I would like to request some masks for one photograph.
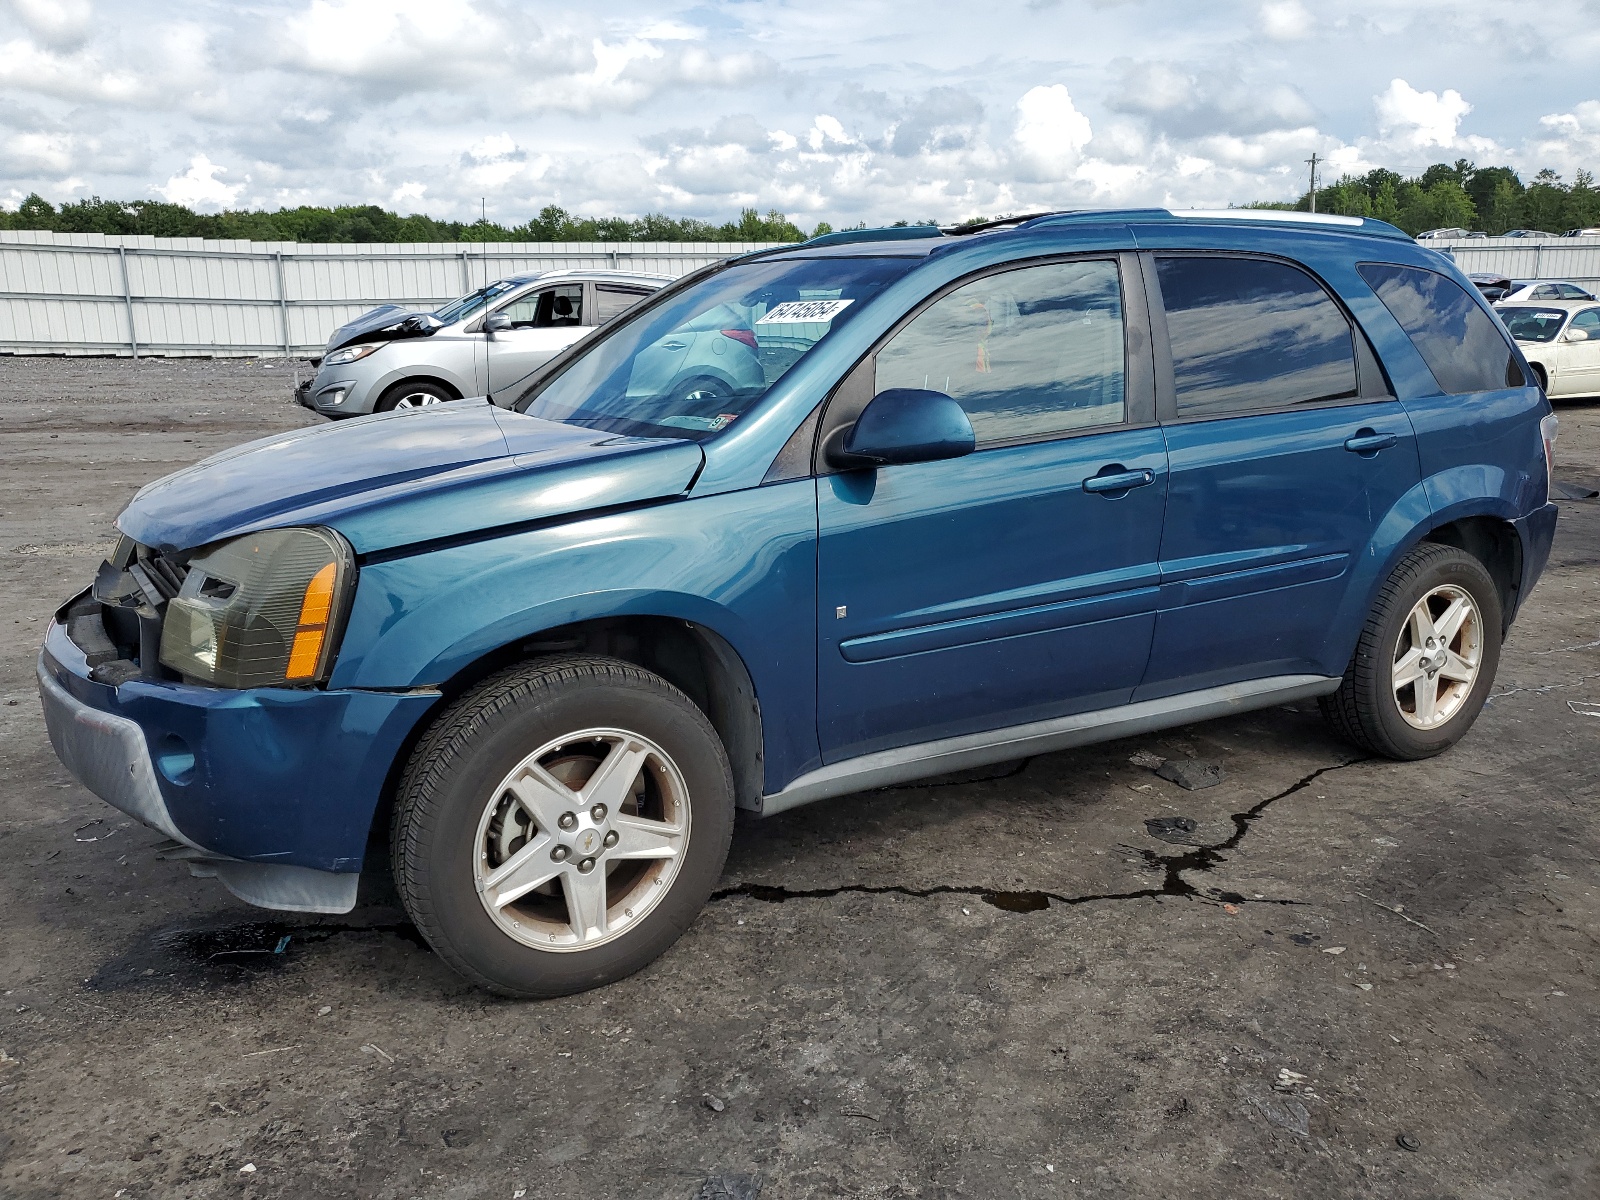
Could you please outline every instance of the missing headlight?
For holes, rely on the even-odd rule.
[[[231,688],[310,684],[324,681],[330,671],[347,598],[354,580],[353,555],[342,537],[321,527],[262,531],[228,541],[192,555],[181,591],[167,605],[159,658],[164,665],[190,679]]]

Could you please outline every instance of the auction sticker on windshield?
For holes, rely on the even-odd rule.
[[[842,299],[790,301],[778,304],[757,320],[758,324],[813,323],[830,321],[852,303],[853,299]]]

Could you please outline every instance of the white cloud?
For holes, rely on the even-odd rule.
[[[1381,165],[1412,174],[1446,157],[1563,171],[1600,167],[1600,106],[1592,82],[1600,32],[1578,23],[1551,37],[1546,13],[1482,0],[1417,0],[1402,10],[1375,0],[1242,0],[1198,8],[1119,0],[1019,5],[1002,21],[975,21],[951,0],[929,0],[918,10],[856,0],[666,8],[647,0],[585,6],[470,0],[0,0],[0,197],[171,194],[205,204],[373,203],[471,220],[486,195],[491,217],[522,221],[547,203],[594,215],[655,211],[725,220],[741,205],[783,208],[808,224],[965,216],[1087,204],[1215,205],[1298,194],[1313,150],[1328,158],[1328,177]]]
[[[1442,93],[1418,91],[1401,78],[1394,78],[1386,90],[1374,97],[1380,131],[1402,145],[1419,149],[1436,146],[1448,149],[1457,145],[1460,122],[1473,108],[1456,90],[1450,88]]]
[[[56,47],[78,45],[90,31],[93,19],[93,11],[89,0],[10,0],[8,6],[36,40]]]
[[[1076,107],[1066,86],[1055,84],[1031,88],[1015,103],[1018,117],[1014,138],[1023,159],[1045,178],[1064,179],[1079,165],[1082,150],[1092,139],[1091,123]]]
[[[222,166],[212,163],[203,153],[193,158],[187,170],[170,178],[165,186],[153,189],[169,202],[183,205],[200,210],[220,209],[231,205],[244,189],[245,183],[227,184],[216,178],[217,174],[225,170]]]
[[[1262,27],[1267,37],[1279,41],[1294,41],[1308,37],[1313,29],[1314,19],[1301,0],[1269,0],[1261,6]]]
[[[1540,117],[1541,132],[1529,147],[1530,165],[1547,166],[1569,177],[1581,168],[1593,174],[1600,170],[1600,100],[1590,99],[1577,104],[1571,111]]]

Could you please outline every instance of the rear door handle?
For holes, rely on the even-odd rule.
[[[1370,455],[1396,445],[1399,440],[1398,434],[1388,433],[1381,434],[1365,428],[1344,442],[1344,449],[1359,454]]]
[[[1082,488],[1087,492],[1100,494],[1126,491],[1153,483],[1156,474],[1149,469],[1123,470],[1098,474],[1083,481]]]

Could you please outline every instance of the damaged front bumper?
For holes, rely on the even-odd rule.
[[[60,760],[92,793],[173,840],[166,856],[187,860],[196,874],[213,875],[239,898],[263,907],[306,912],[347,912],[353,905],[371,824],[394,764],[413,730],[440,697],[432,691],[393,693],[282,688],[234,691],[141,677],[110,684],[92,679],[86,653],[68,636],[63,609],[49,628],[38,662],[39,689],[49,736]]]

